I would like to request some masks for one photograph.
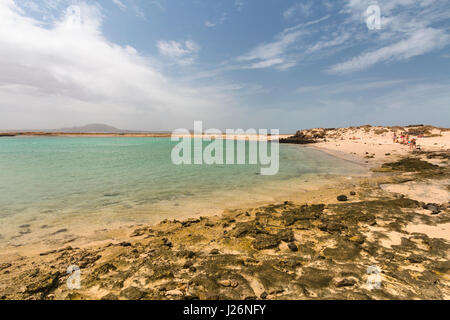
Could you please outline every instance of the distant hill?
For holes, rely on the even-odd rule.
[[[103,124],[89,124],[84,126],[78,127],[64,128],[53,130],[51,130],[51,132],[72,133],[124,133],[131,132],[131,131],[119,129],[115,127],[109,125]]]
[[[123,134],[168,134],[172,131],[162,131],[130,130],[119,129],[110,125],[102,124],[87,124],[89,125],[82,126],[65,128],[53,129],[32,129],[0,130],[0,133],[7,134],[13,133],[17,133],[24,134],[22,133],[32,134],[41,133],[50,135],[59,134],[57,133],[64,134]]]

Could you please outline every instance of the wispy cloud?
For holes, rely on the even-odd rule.
[[[312,13],[313,2],[309,1],[305,1],[307,2],[303,2],[297,3],[291,6],[283,12],[283,18],[287,20],[291,19],[297,15],[299,15],[302,17],[309,17]]]
[[[364,69],[381,62],[406,60],[416,56],[418,56],[443,47],[449,44],[450,37],[442,30],[431,28],[427,28],[418,30],[410,35],[409,38],[393,44],[362,54],[347,61],[330,67],[327,71],[331,73],[345,73],[357,71]]]
[[[261,44],[245,54],[236,58],[240,62],[249,62],[241,67],[250,69],[273,68],[280,70],[285,70],[296,66],[300,60],[319,60],[325,57],[331,57],[339,52],[352,52],[353,56],[348,57],[341,62],[325,67],[324,72],[331,74],[348,73],[360,71],[381,63],[400,62],[438,50],[442,49],[450,44],[450,37],[448,28],[442,23],[450,21],[450,8],[445,0],[430,0],[419,2],[412,0],[381,0],[376,3],[381,7],[382,21],[382,30],[372,31],[366,28],[365,11],[373,2],[369,0],[345,0],[344,5],[337,13],[304,23],[286,28],[275,37],[274,41]],[[296,17],[308,17],[315,13],[319,5],[310,1],[296,3],[283,12],[283,19],[292,20]],[[320,4],[323,11],[328,11],[337,6],[327,1]],[[327,19],[329,23],[321,23]],[[361,48],[366,48],[361,53]]]
[[[121,10],[125,10],[127,8],[125,4],[120,0],[112,0],[112,2],[118,6]]]
[[[420,2],[412,0],[381,0],[377,2],[380,8],[382,17],[381,30],[375,32],[362,28],[351,39],[367,46],[366,51],[343,62],[334,65],[325,69],[329,73],[346,73],[359,71],[384,62],[404,61],[445,47],[450,44],[450,37],[446,28],[442,26],[442,22],[450,20],[450,8],[446,0],[424,1]],[[347,13],[348,19],[344,22],[348,26],[358,24],[364,26],[364,12],[372,2],[367,0],[348,0],[342,12]]]
[[[350,33],[344,32],[342,33],[337,33],[334,38],[325,40],[320,40],[317,42],[308,47],[307,52],[311,54],[312,53],[333,47],[339,46],[345,43],[350,40],[352,36]]]
[[[297,46],[303,37],[307,37],[311,33],[308,28],[321,23],[330,18],[330,14],[318,19],[305,22],[284,29],[281,33],[277,34],[272,42],[264,43],[257,46],[244,55],[237,57],[237,61],[245,64],[240,68],[249,69],[274,68],[281,71],[289,69],[297,65],[298,59],[309,53],[304,50],[305,46]],[[317,46],[324,47],[331,46],[331,43],[327,43],[318,43]],[[335,43],[340,39],[334,39]]]
[[[280,33],[273,42],[262,44],[253,49],[246,54],[238,57],[236,61],[243,62],[249,62],[252,64],[244,66],[244,68],[257,69],[262,68],[266,68],[274,66],[282,66],[286,63],[292,64],[292,62],[286,54],[289,47],[297,41],[302,34],[302,31],[296,30],[297,31],[284,32]]]
[[[217,21],[213,22],[209,21],[210,20],[205,21],[205,26],[211,28],[216,26],[219,25],[223,24],[226,20],[227,18],[227,14],[225,13],[223,13],[221,17]]]
[[[197,54],[200,49],[199,45],[194,42],[190,40],[185,41],[184,43],[175,41],[167,41],[161,40],[157,42],[157,47],[161,55],[169,58],[176,62],[179,65],[188,65],[192,64],[195,60],[197,56]]]
[[[140,18],[145,19],[145,15],[143,10],[133,1],[130,1],[127,6],[126,1],[127,0],[111,0],[119,9],[123,11],[127,11],[130,6],[130,11],[135,15]],[[155,1],[153,1],[149,2],[159,7],[161,6],[159,2]],[[60,0],[55,0],[58,1]]]
[[[305,94],[316,94],[320,95],[341,94],[353,93],[365,91],[370,91],[387,88],[393,89],[399,86],[407,84],[412,82],[412,80],[397,79],[391,80],[384,80],[362,79],[358,79],[356,80],[342,83],[321,85],[315,86],[305,86],[301,87],[296,90],[298,93]]]

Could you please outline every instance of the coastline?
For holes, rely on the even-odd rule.
[[[136,208],[124,210],[119,210],[112,208],[107,208],[85,213],[90,215],[89,219],[97,220],[105,216],[112,216],[119,221],[115,223],[106,222],[103,228],[101,224],[93,224],[88,227],[84,225],[86,221],[85,217],[70,213],[70,224],[65,220],[57,220],[43,221],[38,225],[30,225],[30,219],[25,217],[17,224],[19,234],[14,235],[1,233],[4,238],[21,238],[18,242],[0,243],[0,248],[3,254],[18,254],[26,256],[36,256],[40,253],[55,250],[69,243],[73,246],[84,247],[95,243],[95,239],[105,237],[120,229],[131,229],[141,225],[155,226],[165,220],[182,220],[194,218],[220,216],[225,212],[229,212],[237,210],[250,210],[256,207],[265,206],[282,201],[301,201],[307,203],[316,203],[317,199],[321,199],[328,189],[332,186],[346,183],[351,179],[360,179],[372,174],[368,169],[350,174],[343,175],[337,174],[307,174],[281,181],[273,181],[265,183],[262,190],[261,186],[255,187],[247,187],[240,192],[241,196],[250,197],[245,200],[233,200],[231,195],[224,194],[224,190],[219,191],[184,201],[177,201],[175,205],[171,205],[171,200],[162,201],[153,207]],[[140,215],[148,217],[148,221],[139,219]],[[217,199],[213,206],[209,199]],[[339,195],[333,193],[331,199]],[[236,191],[232,191],[232,195],[236,196]],[[0,264],[2,261],[2,254],[0,254]],[[175,215],[170,213],[174,211],[178,213]],[[29,232],[30,227],[34,232]],[[131,222],[126,222],[125,218]],[[269,194],[267,190],[271,190]]]
[[[130,137],[157,138],[171,138],[172,136],[182,138],[190,137],[191,138],[205,138],[210,139],[214,138],[227,139],[227,136],[224,134],[216,135],[218,134],[204,134],[200,135],[196,134],[192,134],[188,135],[184,134],[160,133],[142,133],[138,132],[134,133],[83,133],[45,132],[0,132],[0,137],[125,137],[123,138]],[[258,140],[258,135],[248,134],[237,134],[233,135],[233,139],[238,140]],[[278,138],[286,138],[292,135],[290,134],[280,134]],[[270,140],[273,138],[269,135],[266,139]]]
[[[166,138],[172,135],[169,133],[74,133],[52,132],[10,132],[4,133],[0,132],[0,137],[139,137],[162,138]]]
[[[291,299],[332,298],[359,299],[374,298],[378,299],[401,298],[450,299],[448,269],[449,239],[441,236],[449,236],[449,209],[442,202],[439,214],[434,214],[414,198],[414,192],[408,189],[408,198],[404,193],[405,182],[416,182],[415,189],[436,180],[438,189],[448,185],[448,157],[442,156],[446,149],[432,147],[413,155],[403,146],[366,140],[345,142],[339,138],[309,146],[373,169],[382,168],[370,176],[347,180],[306,192],[310,197],[288,200],[249,209],[228,210],[221,215],[191,218],[183,221],[169,220],[150,226],[145,225],[109,230],[89,245],[76,248],[67,246],[29,257],[21,256],[5,261],[4,255],[0,261],[1,292],[5,292],[4,298],[61,299],[174,299],[196,298],[203,299],[220,298]],[[72,292],[63,286],[67,277],[64,273],[67,263],[79,264],[85,275],[82,291]],[[376,262],[384,272],[383,290],[370,291],[365,288],[367,266]],[[401,163],[403,157],[421,159],[406,166],[382,166],[387,163]],[[24,280],[22,287],[17,289],[12,285],[20,278]],[[347,197],[348,201],[341,202],[336,199],[341,194]],[[419,279],[412,279],[411,275],[419,273]],[[345,152],[338,150],[346,142]],[[423,253],[424,249],[430,253],[427,258]],[[432,191],[428,198],[433,201]]]
[[[370,168],[376,166],[374,163],[370,164],[362,158],[351,154],[340,151],[330,149],[325,146],[321,146],[313,144],[309,144],[311,145],[304,145],[305,148],[310,148],[324,152],[334,157],[359,165]]]

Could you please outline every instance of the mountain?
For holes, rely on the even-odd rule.
[[[54,129],[29,129],[1,130],[0,128],[0,133],[48,133],[53,134],[58,133],[77,134],[75,133],[86,134],[92,133],[105,134],[122,134],[120,133],[131,134],[137,133],[146,134],[167,134],[172,132],[162,130],[158,131],[138,130],[140,131],[133,130],[129,130],[119,129],[115,127],[109,125],[103,124],[89,124],[84,126],[66,128]]]
[[[50,130],[53,132],[70,133],[123,133],[132,132],[127,130],[123,130],[104,124],[90,124],[83,126],[79,127],[63,128],[54,130]]]

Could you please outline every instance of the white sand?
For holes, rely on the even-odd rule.
[[[337,155],[344,152],[348,157],[366,161],[371,164],[395,160],[412,152],[408,146],[393,142],[393,129],[382,127],[373,127],[368,130],[361,128],[346,128],[333,130],[327,132],[326,142],[321,142],[313,145],[313,147],[327,151]],[[450,150],[450,131],[442,131],[438,129],[433,129],[432,134],[441,135],[443,136],[427,137],[422,138],[411,136],[417,139],[417,144],[422,150],[427,151]],[[387,129],[388,132],[377,134],[377,131],[382,131]],[[396,130],[397,136],[401,136],[401,130]],[[374,158],[366,158],[373,156],[374,154]]]
[[[434,226],[422,224],[411,224],[406,227],[406,231],[410,233],[422,233],[427,235],[428,237],[433,238],[441,238],[446,240],[450,242],[450,223],[445,223],[447,224],[441,224]]]
[[[382,189],[390,192],[402,194],[411,199],[427,203],[446,203],[450,201],[450,194],[446,188],[446,186],[450,184],[450,180],[446,179],[441,181],[431,181],[422,183],[420,182],[413,181],[400,184],[386,185],[381,185]]]
[[[394,131],[400,139],[403,129],[394,130],[390,128],[380,127],[363,128],[346,128],[327,131],[326,142],[322,142],[312,145],[312,147],[328,152],[334,155],[348,160],[364,162],[370,166],[377,167],[382,163],[395,161],[413,152],[408,146],[393,142]],[[449,178],[439,180],[414,181],[398,184],[382,185],[382,189],[388,192],[402,194],[411,199],[427,203],[447,204],[450,200],[450,193],[447,188],[450,183]],[[450,131],[433,129],[430,137],[413,137],[417,139],[417,145],[424,151],[450,151]],[[432,238],[440,238],[450,241],[450,223],[431,225],[420,223],[410,223],[405,230],[410,233],[423,233]],[[388,237],[379,241],[385,248],[400,244],[403,234],[386,230],[378,227],[371,227],[371,231],[380,231]],[[437,165],[448,165],[448,161],[437,159],[428,159],[422,156],[421,159]],[[423,210],[423,214],[432,214],[427,210]]]

